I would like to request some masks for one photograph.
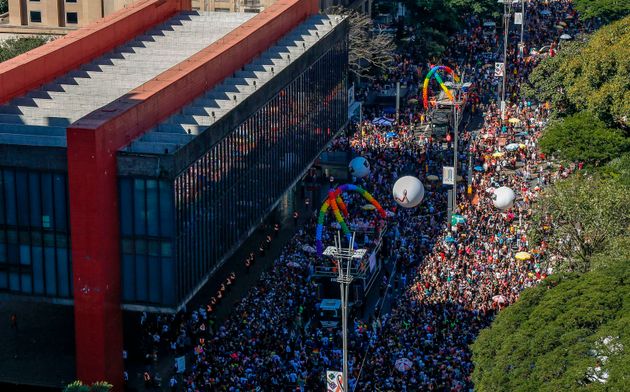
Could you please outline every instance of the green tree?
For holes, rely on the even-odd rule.
[[[611,161],[605,166],[600,169],[600,172],[604,177],[609,178],[618,182],[624,186],[630,186],[630,153],[626,153],[616,158]]]
[[[630,254],[626,254],[626,258],[623,262],[611,264],[605,268],[582,274],[575,273],[552,275],[536,287],[526,289],[516,303],[501,311],[490,327],[482,331],[472,346],[474,367],[473,378],[476,390],[481,392],[522,391],[623,391],[630,385],[630,335],[627,330],[630,323],[630,269],[626,267]]]
[[[630,227],[630,187],[616,180],[598,175],[586,175],[578,173],[565,180],[559,181],[545,190],[541,198],[534,207],[533,223],[530,235],[533,243],[541,243],[542,239],[546,241],[549,253],[555,256],[557,260],[550,260],[551,265],[561,270],[586,272],[591,268],[592,256],[610,247],[613,239],[627,232]]]
[[[562,66],[575,56],[579,56],[586,43],[582,41],[577,40],[566,43],[558,54],[553,57],[548,57],[539,63],[529,76],[528,83],[522,85],[523,91],[528,98],[536,100],[540,102],[549,102],[554,109],[555,113],[561,116],[575,113],[577,110],[575,106],[568,98],[566,91],[566,87],[571,81],[565,79],[565,75],[562,70]]]
[[[630,73],[630,16],[601,28],[584,43],[576,42],[562,47],[558,56],[546,59],[539,64],[529,77],[530,86],[526,90],[529,96],[542,101],[550,101],[559,115],[568,115],[581,111],[588,111],[607,123],[607,125],[625,128],[630,126],[630,83],[628,77]]]
[[[574,0],[573,2],[577,11],[580,13],[580,18],[587,20],[588,19],[599,18],[609,22],[623,17],[630,14],[630,0]]]
[[[617,157],[630,148],[630,140],[626,139],[621,131],[622,130],[607,128],[605,123],[588,112],[581,112],[551,123],[544,132],[540,140],[540,148],[547,154],[553,154],[562,160],[571,162],[582,161],[588,164],[599,164]]]
[[[14,38],[8,39],[0,43],[0,62],[2,62],[12,58],[29,51],[46,43],[49,41],[49,37],[40,36],[36,37],[28,37]]]
[[[96,382],[91,385],[84,385],[81,381],[77,380],[72,383],[67,385],[62,392],[107,392],[112,389],[113,385],[103,381]]]
[[[495,0],[447,0],[444,2],[453,7],[458,14],[472,14],[479,17],[492,18],[497,18],[501,16],[502,12],[502,6]]]

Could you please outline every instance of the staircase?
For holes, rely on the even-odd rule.
[[[219,39],[255,15],[250,13],[188,12],[179,13],[168,20],[106,54],[59,78],[5,104],[0,107],[0,143],[39,145],[61,147],[66,147],[65,128],[76,120],[113,101],[191,56]]]
[[[187,143],[210,126],[235,107],[254,91],[262,86],[303,53],[341,21],[341,18],[335,16],[315,15],[304,22],[276,44],[231,77],[227,78],[221,83],[208,91],[188,105],[183,107],[181,111],[150,130],[127,147],[126,152],[162,154],[174,151]]]

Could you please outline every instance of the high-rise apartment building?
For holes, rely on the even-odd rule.
[[[130,4],[137,0],[9,0],[9,24],[15,26],[52,27],[68,27],[68,28],[85,26]]]

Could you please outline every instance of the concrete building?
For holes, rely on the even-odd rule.
[[[279,0],[261,13],[224,13],[191,11],[190,0],[143,0],[90,25],[0,65],[0,214],[0,296],[4,301],[35,300],[74,305],[77,377],[84,381],[109,380],[121,391],[122,373],[122,309],[174,311],[182,307],[289,192],[329,142],[346,125],[348,104],[347,83],[347,20],[320,14],[317,0]]]
[[[136,0],[21,0],[9,0],[9,24],[15,26],[31,26],[40,28],[49,27],[63,27],[76,28],[86,26],[95,21],[128,6]]]

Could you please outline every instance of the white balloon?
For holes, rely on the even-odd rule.
[[[396,202],[401,206],[405,208],[414,208],[422,202],[424,195],[424,186],[418,178],[411,176],[405,176],[398,179],[394,185],[393,190],[393,195]]]
[[[359,178],[363,178],[369,175],[370,171],[370,165],[368,160],[363,157],[356,157],[350,161],[349,166],[349,171],[352,176]]]
[[[508,187],[501,187],[494,190],[492,198],[494,206],[500,210],[505,210],[510,208],[513,206],[516,195],[512,189]]]

